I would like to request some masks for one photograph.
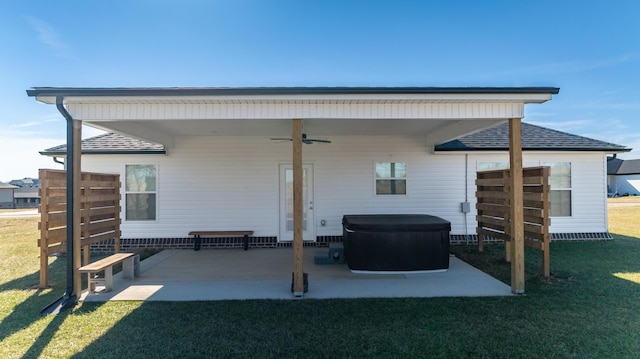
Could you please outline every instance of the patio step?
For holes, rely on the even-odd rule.
[[[344,248],[342,243],[330,243],[329,250],[319,250],[314,252],[314,264],[320,265],[333,264],[345,264],[344,253]]]

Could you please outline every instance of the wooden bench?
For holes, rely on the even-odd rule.
[[[91,293],[95,292],[96,284],[99,280],[91,275],[104,270],[104,277],[105,287],[104,292],[110,292],[113,288],[113,266],[121,262],[123,263],[122,270],[123,274],[123,278],[127,278],[131,279],[135,277],[135,263],[136,259],[139,260],[139,255],[132,253],[116,253],[112,255],[81,267],[77,270],[81,273],[88,273],[88,282],[89,292]]]
[[[214,237],[242,236],[244,237],[243,240],[244,250],[248,250],[249,245],[248,242],[248,236],[254,234],[254,231],[191,231],[188,236],[194,236],[194,250],[197,251],[201,248],[201,236]]]

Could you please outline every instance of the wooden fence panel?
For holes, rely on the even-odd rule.
[[[510,173],[509,169],[478,172],[476,181],[477,191],[477,218],[478,225],[477,229],[479,250],[483,251],[483,242],[486,237],[504,240],[507,249],[511,242],[510,228]],[[550,168],[546,166],[523,168],[524,229],[525,245],[542,251],[542,272],[545,277],[550,277],[549,246],[550,240],[549,227],[550,223],[549,212],[549,178]],[[507,261],[510,259],[507,250]]]
[[[121,183],[119,174],[108,174],[85,172],[81,173],[81,195],[80,199],[81,207],[81,243],[84,253],[84,264],[88,263],[89,257],[89,245],[94,243],[114,239],[115,252],[119,251],[121,233],[120,228],[120,191]],[[45,289],[48,285],[48,258],[50,254],[66,252],[66,170],[40,170],[39,175],[41,182],[40,190],[41,202],[39,209],[41,219],[39,223],[40,237],[38,244],[40,248],[40,287]]]

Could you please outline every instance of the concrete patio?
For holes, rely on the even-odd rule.
[[[296,299],[290,291],[293,261],[292,248],[252,249],[245,251],[237,249],[165,250],[140,262],[140,276],[132,280],[122,279],[119,273],[114,276],[114,287],[112,292],[88,294],[85,290],[80,299],[86,301],[133,300],[160,301],[193,301],[267,299]],[[383,274],[375,273],[353,273],[344,265],[317,265],[312,262],[316,248],[304,248],[304,271],[308,274],[309,290],[302,298],[311,299],[345,298],[436,297],[506,296],[512,295],[510,286],[497,280],[454,257],[450,257],[450,268],[446,271],[440,272]]]

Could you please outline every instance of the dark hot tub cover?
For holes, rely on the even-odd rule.
[[[368,232],[412,232],[435,231],[450,231],[451,223],[448,221],[436,216],[420,214],[387,214],[383,215],[345,215],[343,218],[343,225],[350,230],[356,230]]]

